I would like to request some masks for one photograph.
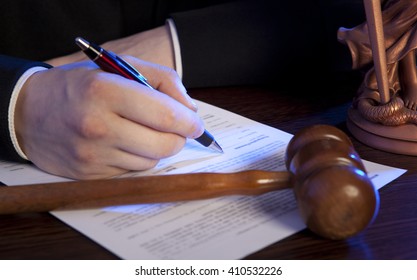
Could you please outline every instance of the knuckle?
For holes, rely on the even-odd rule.
[[[111,102],[111,98],[112,96],[110,88],[112,87],[112,83],[108,73],[100,72],[95,72],[86,76],[83,85],[83,91],[82,93],[85,99],[89,100],[89,102],[95,102],[97,101],[102,102],[108,100]]]
[[[97,116],[86,114],[88,115],[86,115],[80,119],[80,121],[78,125],[78,130],[81,136],[82,137],[86,139],[99,139],[104,138],[109,135],[109,130],[107,125],[103,120],[103,119]]]
[[[178,122],[179,117],[178,112],[175,111],[177,110],[163,110],[165,111],[161,112],[159,121],[161,122],[162,126],[169,129],[175,127],[175,126]]]
[[[76,170],[83,171],[89,170],[89,167],[93,165],[97,162],[97,156],[92,148],[84,145],[81,145],[79,146],[74,147],[73,153],[73,157],[79,168]]]
[[[169,143],[165,145],[165,149],[163,150],[164,154],[163,155],[164,157],[168,157],[172,156],[176,154],[182,149],[185,144],[186,139],[178,136],[174,136],[175,138],[175,140],[167,142]]]
[[[113,169],[109,170],[109,167],[104,165],[101,156],[95,150],[95,149],[89,146],[79,146],[74,148],[71,160],[71,168],[67,171],[70,173],[68,177],[76,179],[84,180],[89,179],[95,179],[108,177],[112,174],[108,172],[114,172]]]
[[[165,74],[167,78],[174,80],[179,79],[179,75],[178,74],[175,70],[171,68],[166,66],[160,65],[159,68],[160,71]]]
[[[186,139],[177,135],[171,135],[163,138],[166,140],[160,142],[161,143],[156,151],[154,151],[152,158],[157,159],[167,158],[176,154],[182,149],[185,144]]]
[[[168,67],[165,67],[165,68],[167,72],[167,76],[168,74],[171,78],[175,78],[175,79],[179,78],[179,76],[176,70],[173,69]]]
[[[105,86],[100,74],[96,73],[93,74],[95,75],[89,75],[86,77],[85,84],[85,95],[93,97],[97,95],[97,94],[102,92]]]

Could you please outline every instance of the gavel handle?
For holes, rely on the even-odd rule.
[[[25,185],[6,187],[0,187],[0,214],[6,214],[28,212],[42,212],[65,209],[80,209],[120,205],[182,201],[211,198],[221,196],[238,194],[243,195],[256,195],[290,187],[289,178],[289,173],[285,171],[280,172],[253,170],[233,173],[200,173],[138,177],[111,179],[91,180]]]

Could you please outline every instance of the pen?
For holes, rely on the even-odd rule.
[[[118,56],[106,50],[101,47],[86,40],[78,36],[75,40],[76,43],[87,56],[103,70],[109,72],[113,73],[118,74],[128,79],[134,80],[152,89],[154,88],[148,83],[146,78],[136,69],[127,62]],[[205,130],[203,134],[197,138],[195,140],[204,146],[218,152],[223,153],[221,146],[217,143],[213,136],[206,130]]]

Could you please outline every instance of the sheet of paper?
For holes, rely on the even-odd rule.
[[[56,211],[50,212],[55,216],[120,257],[126,259],[238,259],[284,238],[305,228],[297,210],[297,206],[291,188],[258,196],[231,196],[188,202],[120,206],[114,206],[98,209],[70,211]],[[173,174],[196,172],[232,172],[252,169],[277,170],[285,170],[284,157],[286,146],[292,136],[287,133],[202,102],[198,102],[199,110],[208,130],[213,134],[226,152],[221,154],[210,151],[194,141],[189,140],[183,150],[175,156],[161,161],[154,169],[143,172],[132,172],[122,176],[133,176]],[[65,179],[47,174],[30,165],[22,165],[0,162],[0,181],[8,185],[58,181]],[[370,177],[377,188],[381,187],[403,174],[405,170],[390,167],[369,162],[364,162]]]

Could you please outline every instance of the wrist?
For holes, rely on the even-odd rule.
[[[16,151],[20,157],[26,160],[28,159],[22,148],[21,141],[23,140],[19,139],[18,126],[17,124],[19,123],[18,119],[20,116],[18,108],[18,104],[19,96],[21,95],[22,89],[27,80],[35,73],[46,69],[48,68],[38,66],[37,67],[33,67],[29,69],[25,72],[23,74],[18,80],[13,90],[10,101],[8,113],[9,127],[10,137],[13,145]]]

